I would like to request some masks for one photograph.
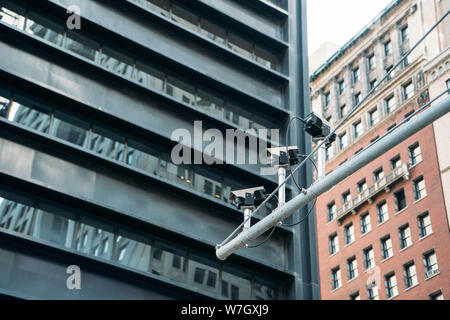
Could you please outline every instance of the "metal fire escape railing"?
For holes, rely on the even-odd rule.
[[[400,166],[394,169],[390,172],[384,177],[379,180],[373,185],[361,192],[353,199],[344,204],[344,206],[338,209],[336,213],[336,221],[340,224],[345,217],[351,213],[356,215],[358,208],[367,203],[372,203],[373,199],[377,195],[382,192],[389,192],[391,191],[390,187],[396,182],[402,179],[409,180],[409,173],[408,164],[405,163]]]

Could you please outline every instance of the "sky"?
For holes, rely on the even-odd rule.
[[[323,43],[328,41],[341,46],[343,45],[361,30],[387,6],[393,0],[307,0],[308,22],[308,44],[309,54],[311,54],[319,48]]]

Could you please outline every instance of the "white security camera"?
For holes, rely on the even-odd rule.
[[[230,195],[230,200],[240,209],[243,207],[252,207],[260,205],[264,201],[265,197],[266,191],[264,187],[260,186],[260,187],[232,191]]]
[[[268,148],[267,151],[271,157],[271,162],[273,166],[287,166],[288,162],[291,166],[299,163],[300,151],[298,147],[296,146],[289,146],[287,149],[286,147]]]

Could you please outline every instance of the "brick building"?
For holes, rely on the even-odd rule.
[[[447,177],[449,152],[445,148],[445,138],[448,134],[448,117],[444,117],[436,123],[425,128],[361,169],[317,199],[317,222],[319,269],[322,299],[447,299],[450,295],[450,239],[447,201],[448,195],[442,186],[449,183]],[[450,7],[450,1],[425,0],[421,1],[399,0],[392,3],[372,22],[311,75],[312,106],[315,112],[322,115],[332,126],[337,125],[385,75],[420,38]],[[337,141],[324,152],[326,174],[336,169],[442,91],[449,85],[449,35],[444,33],[445,21],[392,75],[337,132]]]

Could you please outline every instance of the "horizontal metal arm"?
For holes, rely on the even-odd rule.
[[[242,232],[232,240],[216,249],[216,255],[220,260],[224,260],[247,243],[256,239],[268,230],[296,212],[320,195],[324,193],[340,182],[383,154],[403,141],[432,123],[449,112],[450,112],[450,97],[446,97],[445,99],[427,109],[410,121],[392,132],[360,153],[328,175],[314,183],[305,193],[300,194],[283,206],[275,209],[273,213],[262,220],[247,230]]]

